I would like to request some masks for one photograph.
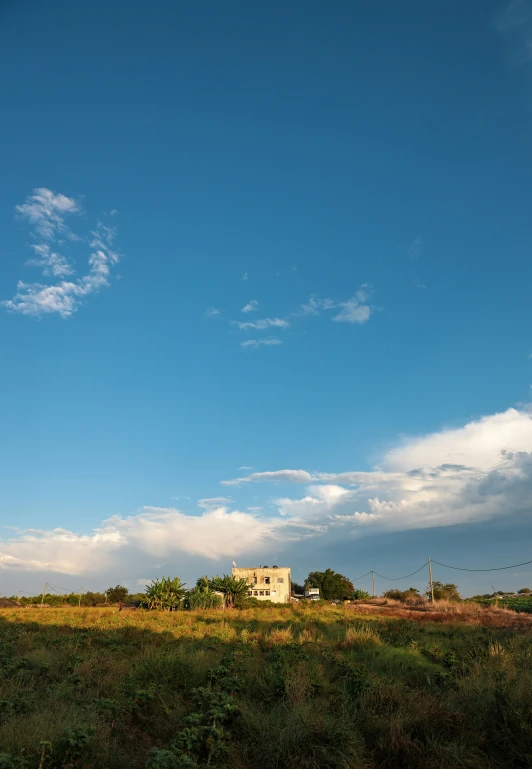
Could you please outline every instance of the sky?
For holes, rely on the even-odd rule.
[[[20,3],[3,0],[0,9],[0,99],[0,593],[37,593],[45,582],[69,589],[98,590],[120,582],[135,592],[156,576],[177,574],[191,586],[201,574],[229,573],[231,565],[286,564],[300,583],[310,571],[332,568],[354,579],[371,570],[390,578],[410,574],[428,560],[477,570],[532,560],[532,334],[531,323],[532,1],[334,2],[138,2]],[[454,571],[435,564],[434,579],[456,582],[464,595],[532,586],[532,565],[492,573]],[[376,579],[376,589],[427,585],[427,569],[405,580]],[[370,588],[367,575],[356,586]]]

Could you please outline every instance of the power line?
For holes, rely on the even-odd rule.
[[[352,580],[354,582],[358,581],[366,576],[367,576],[372,573],[371,570],[365,574],[360,577],[358,577]]]
[[[471,569],[463,567],[459,567],[447,565],[433,560],[432,563],[439,565],[443,567],[458,570],[472,572],[486,572],[502,570],[510,569],[518,567],[525,565],[532,564],[532,560],[530,561],[512,565],[508,566],[492,568],[488,569]]]
[[[79,595],[79,593],[83,591],[83,587],[81,587],[76,590],[70,590],[66,588],[59,586],[54,586],[49,583],[46,583],[47,587],[54,591],[55,593],[60,594],[61,589],[62,590],[67,592],[62,594],[74,594]]]
[[[410,577],[416,574],[427,566],[427,564],[423,564],[422,566],[415,571],[410,574],[400,577],[394,577],[396,578],[388,577],[384,576],[376,572],[375,573],[376,576],[378,576],[383,579],[388,580],[395,581],[405,579]]]

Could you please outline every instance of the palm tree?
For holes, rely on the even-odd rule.
[[[221,577],[217,576],[209,581],[211,590],[223,592],[225,599],[225,604],[228,608],[232,608],[236,603],[240,603],[247,595],[249,587],[246,579],[238,579],[228,575]]]
[[[172,578],[168,577],[163,577],[160,579],[152,580],[151,584],[146,586],[145,591],[149,609],[169,610],[177,606],[181,601],[185,593],[185,583],[182,583],[179,577]]]
[[[216,608],[220,606],[222,602],[220,596],[212,591],[209,584],[209,580],[207,576],[201,576],[196,582],[195,588],[187,592],[183,604],[185,609],[207,609]]]

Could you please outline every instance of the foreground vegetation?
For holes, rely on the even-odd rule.
[[[119,611],[115,608],[7,609],[0,611],[0,769],[77,767],[89,769],[190,769],[201,766],[270,769],[328,767],[412,767],[422,769],[454,767],[529,767],[532,763],[532,617],[467,604],[394,608],[390,601],[386,605],[345,607],[301,605],[297,606],[179,612]]]

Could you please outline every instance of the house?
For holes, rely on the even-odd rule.
[[[305,599],[313,601],[320,600],[320,592],[319,588],[315,588],[309,587],[311,588],[305,588]]]
[[[233,567],[232,572],[232,576],[238,579],[245,579],[249,585],[248,596],[256,598],[260,600],[267,600],[276,603],[289,603],[291,594],[291,571],[290,567],[280,567],[275,565],[271,567],[266,566],[252,567]]]

